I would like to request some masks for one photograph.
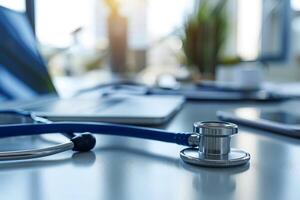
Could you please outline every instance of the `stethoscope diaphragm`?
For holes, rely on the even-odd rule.
[[[250,154],[242,150],[236,149],[230,147],[231,136],[238,133],[238,129],[237,125],[231,123],[225,122],[194,122],[193,132],[199,136],[199,146],[196,148],[188,148],[184,149],[180,152],[180,156],[183,161],[189,164],[210,167],[231,167],[245,164],[249,162],[250,158]]]

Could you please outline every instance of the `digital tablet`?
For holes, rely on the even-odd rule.
[[[300,101],[291,101],[277,106],[273,106],[266,108],[244,107],[231,110],[219,111],[218,110],[217,115],[220,120],[235,123],[239,125],[243,125],[264,130],[288,136],[300,138],[300,111],[299,107],[300,105]]]

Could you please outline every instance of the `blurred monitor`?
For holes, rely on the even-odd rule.
[[[244,60],[255,60],[263,62],[284,62],[288,59],[290,47],[290,25],[291,21],[290,17],[292,13],[291,12],[290,0],[236,0],[237,4],[237,54]]]
[[[262,19],[261,42],[261,50],[259,60],[265,62],[276,62],[285,61],[288,59],[290,44],[289,38],[290,30],[290,17],[291,13],[290,0],[262,0]]]
[[[56,91],[47,70],[47,67],[38,51],[37,43],[34,37],[33,32],[26,16],[23,12],[14,11],[0,5],[0,73],[0,99],[29,99],[36,96],[45,95],[56,94]]]

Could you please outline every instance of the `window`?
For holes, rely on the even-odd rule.
[[[38,40],[43,44],[59,47],[65,47],[71,44],[72,40],[71,34],[76,28],[82,27],[85,34],[83,40],[87,43],[92,43],[93,35],[93,25],[95,12],[94,11],[94,5],[95,1],[93,0],[36,0],[36,29]]]
[[[64,47],[69,45],[72,41],[70,33],[79,27],[83,27],[83,42],[91,45],[97,40],[106,37],[106,18],[108,13],[106,6],[102,0],[36,0],[36,22],[37,36],[41,43]],[[137,25],[146,26],[146,28],[140,27],[141,31],[147,32],[147,37],[154,40],[166,35],[173,31],[177,27],[181,26],[186,17],[184,17],[193,6],[194,0],[178,0],[175,4],[173,0],[121,0],[124,9],[123,13],[131,19],[132,17],[130,26],[134,29],[139,29]],[[134,30],[128,34],[136,34]]]
[[[237,52],[239,56],[246,60],[251,60],[256,59],[259,53],[260,47],[259,39],[260,35],[261,27],[261,13],[262,5],[261,0],[238,0],[238,14],[237,37]]]
[[[0,0],[0,5],[8,8],[15,9],[13,10],[25,11],[25,0]]]
[[[292,8],[297,11],[300,11],[300,1],[298,0],[292,0],[291,3]]]

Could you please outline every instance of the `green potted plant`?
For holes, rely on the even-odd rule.
[[[183,51],[185,55],[186,59],[186,65],[197,71],[198,78],[211,80],[215,78],[216,66],[217,66],[219,57],[226,38],[227,20],[225,7],[227,0],[221,0],[217,2],[209,0],[202,0],[194,13],[189,16],[184,26],[184,33],[182,37]]]

